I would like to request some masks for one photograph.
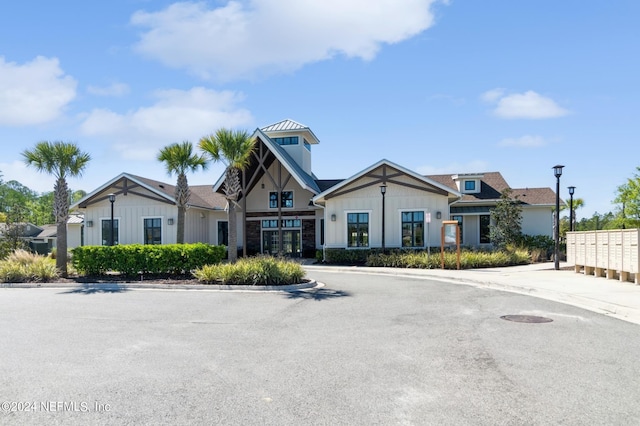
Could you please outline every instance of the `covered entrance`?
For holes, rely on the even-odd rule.
[[[301,246],[301,221],[298,219],[286,219],[281,221],[282,227],[282,250],[280,250],[280,232],[277,228],[278,220],[262,220],[262,253],[267,254],[276,255],[281,254],[285,256],[296,257],[301,257],[302,253]]]

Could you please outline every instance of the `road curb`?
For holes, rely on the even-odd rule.
[[[27,289],[31,288],[50,289],[75,289],[78,291],[95,291],[114,292],[119,291],[152,289],[169,290],[193,290],[226,291],[258,291],[289,292],[309,289],[321,286],[315,279],[308,282],[290,285],[280,286],[242,285],[220,285],[200,284],[192,285],[170,284],[158,284],[118,283],[82,283],[78,284],[64,283],[0,283],[0,289]]]

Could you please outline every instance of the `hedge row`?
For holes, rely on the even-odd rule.
[[[380,249],[359,249],[355,250],[335,249],[325,249],[325,262],[330,264],[353,265],[362,265],[380,267],[416,268],[427,269],[441,268],[441,256],[439,248],[435,248],[430,254],[423,250],[408,250],[390,249],[384,255]],[[461,250],[460,262],[461,269],[505,266],[530,263],[531,255],[527,250],[521,249],[506,251]],[[446,250],[444,254],[445,269],[457,269],[457,255],[455,251]]]
[[[371,254],[367,259],[366,266],[385,267],[416,268],[427,269],[437,269],[442,267],[442,259],[439,251],[436,251],[429,255],[425,252],[394,252],[387,254]],[[488,251],[462,251],[460,255],[460,265],[461,269],[496,267],[517,265],[530,263],[530,254],[525,250],[517,250],[512,252],[500,251],[486,252]],[[457,269],[457,256],[456,252],[450,251],[445,251],[444,256],[444,269]]]
[[[202,243],[189,244],[147,245],[138,244],[107,246],[81,246],[73,249],[73,265],[79,272],[89,275],[102,275],[109,271],[116,272],[126,276],[131,276],[141,274],[182,274],[190,272],[205,265],[219,263],[226,255],[226,248],[222,246],[215,246]]]

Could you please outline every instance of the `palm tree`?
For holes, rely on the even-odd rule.
[[[31,150],[25,150],[22,154],[26,164],[41,172],[45,172],[55,177],[53,214],[55,218],[57,227],[57,250],[56,265],[63,277],[67,277],[67,223],[69,215],[69,192],[66,180],[67,176],[72,177],[80,177],[91,158],[89,154],[81,151],[76,144],[59,141],[52,142],[44,141],[39,143]]]
[[[177,182],[175,190],[175,200],[178,208],[177,227],[177,243],[180,244],[184,243],[186,207],[191,195],[186,175],[187,171],[195,172],[200,166],[204,171],[207,167],[207,161],[204,155],[198,155],[193,153],[193,145],[189,141],[185,141],[180,144],[176,143],[172,144],[161,149],[157,158],[160,161],[165,163],[166,169],[170,176],[175,173],[177,176]]]
[[[224,187],[225,197],[228,203],[228,227],[229,231],[228,252],[228,260],[233,263],[237,260],[237,231],[235,207],[240,195],[241,189],[239,171],[244,169],[248,166],[255,143],[255,138],[251,138],[247,131],[235,131],[223,128],[218,130],[214,134],[201,138],[199,144],[200,149],[208,153],[213,161],[221,161],[226,165]]]

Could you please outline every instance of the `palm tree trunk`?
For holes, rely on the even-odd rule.
[[[56,248],[57,252],[56,259],[56,266],[62,276],[66,278],[68,274],[67,267],[67,226],[69,206],[69,194],[67,184],[65,178],[61,178],[56,181],[54,188],[54,207],[53,211],[56,221],[57,234],[56,237]]]
[[[190,198],[190,189],[188,185],[187,177],[184,173],[178,174],[178,177],[175,192],[175,197],[178,209],[177,226],[177,244],[184,244],[185,230],[185,224],[186,206]]]
[[[237,218],[235,209],[241,188],[237,169],[233,167],[227,167],[225,174],[225,187],[224,189],[228,203],[228,233],[229,237],[228,252],[228,258],[229,262],[234,263],[237,259]]]
[[[177,233],[176,240],[177,244],[183,244],[185,239],[185,226],[186,206],[178,206],[177,225]]]
[[[235,204],[234,200],[229,199],[228,202],[228,259],[230,263],[235,263],[237,260],[237,220],[235,208]]]

